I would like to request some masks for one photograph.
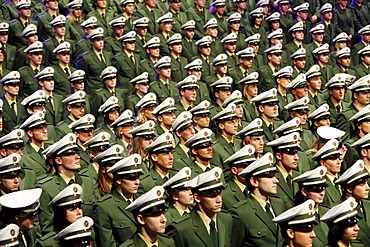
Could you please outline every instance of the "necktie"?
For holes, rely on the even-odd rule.
[[[341,194],[341,191],[338,183],[335,183],[338,178],[335,177],[333,181],[334,186],[337,191]]]
[[[340,113],[341,112],[341,108],[340,105],[337,105],[336,108],[337,113]]]
[[[40,71],[36,68],[34,71],[34,72],[36,76],[39,72]]]
[[[68,184],[69,185],[74,184],[75,183],[74,179],[71,179]]]
[[[152,16],[152,20],[155,20],[154,10],[150,10],[150,12]]]
[[[293,189],[292,180],[292,176],[289,174],[286,179],[286,180],[288,187],[292,193],[291,193],[293,196]]]
[[[209,63],[209,61],[208,56],[205,60],[208,65]]]
[[[14,112],[16,116],[17,114],[15,107],[15,104],[17,103],[13,102],[11,104],[11,108]]]
[[[274,217],[271,211],[271,207],[269,202],[266,202],[266,204],[265,208],[267,217],[272,221],[274,218]]]
[[[215,222],[212,220],[211,219],[210,226],[210,234],[213,244],[214,247],[218,247],[219,246],[218,241],[218,236],[215,226]]]
[[[243,191],[243,193],[246,197],[248,194],[248,189],[246,187]]]
[[[102,53],[101,53],[99,54],[100,58],[101,61],[105,68],[106,64]]]
[[[38,151],[38,153],[41,157],[43,154],[41,153],[45,150],[42,148],[41,147]]]
[[[103,13],[102,12],[101,16],[104,20],[105,17],[105,14]]]
[[[60,44],[64,42],[62,38],[60,41]]]
[[[54,111],[54,103],[52,99],[52,96],[50,96],[49,95],[48,100],[51,105]]]
[[[27,21],[24,23],[24,27],[27,27],[28,26],[28,22]]]
[[[67,75],[70,75],[69,70],[66,66],[64,69],[64,70]]]
[[[316,95],[313,97],[316,104],[318,104],[318,96]]]
[[[212,169],[210,167],[206,167],[205,172],[210,171]]]
[[[53,14],[52,17],[53,21],[55,19],[56,15]]]
[[[131,26],[132,24],[132,18],[130,17],[129,19],[128,17],[128,21]]]
[[[186,111],[190,111],[192,108],[190,105],[186,110]]]
[[[166,35],[166,40],[167,40],[171,37],[169,35]]]
[[[247,75],[248,77],[248,72],[246,70],[244,73],[245,78]]]
[[[169,179],[166,175],[163,179],[164,182],[167,182]]]
[[[133,54],[132,56],[131,54],[130,59],[135,66],[135,62]]]

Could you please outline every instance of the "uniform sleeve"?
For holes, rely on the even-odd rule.
[[[112,228],[109,219],[109,217],[106,211],[99,205],[98,204],[95,208],[93,216],[94,220],[94,226],[96,233],[96,242],[97,246],[102,247],[115,247],[117,244],[114,239],[113,234],[111,228]]]
[[[174,240],[175,244],[176,247],[184,247],[185,245],[184,241],[178,229],[172,224],[168,226],[166,230],[166,234],[172,238]]]
[[[240,216],[236,211],[232,210],[231,209],[230,214],[231,214],[233,223],[232,230],[233,235],[231,239],[231,247],[242,247],[243,245],[243,241],[245,237],[244,228],[242,220],[241,221]]]
[[[43,212],[39,215],[38,219],[39,219],[42,236],[43,235],[47,234],[53,231],[53,222],[54,216],[52,208],[49,205],[51,199],[48,193],[43,189],[43,191],[40,198],[40,206],[43,210]]]

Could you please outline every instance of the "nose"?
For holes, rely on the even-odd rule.
[[[315,238],[316,236],[315,232],[313,231],[315,230],[312,230],[310,236],[311,238]]]
[[[360,229],[357,223],[354,227],[355,232],[356,231],[360,231],[358,230]]]

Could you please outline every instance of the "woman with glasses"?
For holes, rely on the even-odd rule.
[[[294,200],[294,205],[296,206],[301,204],[311,198],[315,203],[314,207],[316,219],[319,220],[320,216],[324,215],[329,209],[321,205],[324,200],[325,190],[328,185],[326,181],[325,177],[327,170],[326,168],[321,166],[314,169],[306,172],[293,179],[293,183],[294,182],[298,183],[299,187],[299,191],[296,192]],[[313,241],[313,246],[326,246],[328,241],[327,236],[329,230],[327,225],[321,222],[320,224],[314,227],[316,237]]]
[[[74,0],[67,4],[68,9],[69,7],[66,23],[66,33],[70,35],[70,39],[77,41],[83,39],[84,37],[84,31],[82,27],[79,25],[81,24],[83,20],[82,15],[82,0]]]
[[[155,122],[153,120],[149,120],[143,124],[136,127],[129,131],[129,132],[132,136],[130,147],[128,154],[128,156],[135,154],[139,154],[140,155],[142,160],[142,164],[141,167],[144,173],[148,172],[148,170],[150,167],[149,154],[144,149],[152,143],[155,136],[154,130],[155,126]]]
[[[124,209],[137,198],[136,194],[140,184],[140,175],[144,174],[140,167],[142,162],[141,156],[138,154],[134,154],[119,161],[108,170],[109,173],[113,174],[113,181],[111,193],[101,198],[95,205],[94,216],[95,227],[97,236],[96,239],[98,246],[118,246],[128,239],[132,238],[137,230],[136,221],[132,213]]]
[[[370,230],[370,202],[368,199],[370,189],[369,182],[369,174],[365,168],[364,160],[359,160],[345,171],[339,179],[335,183],[340,186],[342,194],[342,200],[349,198],[354,198],[357,205],[356,209],[357,209],[360,219],[358,222],[358,227],[360,228],[358,232],[358,237],[357,241],[352,240],[357,244],[361,244],[364,246],[370,246],[370,238],[369,234]]]

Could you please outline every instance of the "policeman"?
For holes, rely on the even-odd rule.
[[[213,94],[214,103],[212,107],[210,109],[211,113],[211,117],[213,117],[222,111],[222,106],[225,101],[231,94],[233,80],[230,76],[226,76],[223,78],[219,79],[210,85],[212,94]]]
[[[144,96],[143,96],[135,106],[135,108],[137,115],[138,120],[137,122],[138,124],[142,124],[149,120],[156,120],[154,114],[153,116],[152,111],[156,108],[157,104],[157,98],[155,94],[153,93],[148,93]]]
[[[268,61],[266,65],[260,67],[258,71],[259,73],[259,80],[258,87],[260,92],[264,92],[269,90],[275,87],[275,81],[273,77],[273,74],[277,72],[280,68],[282,61],[282,48],[283,48],[281,44],[277,44],[265,50],[264,52],[267,56]]]
[[[129,132],[134,128],[135,122],[133,118],[133,114],[131,110],[127,109],[111,124],[112,129],[113,128],[116,135],[115,139],[115,143],[117,143],[123,146],[124,148],[124,154],[125,156],[128,152],[129,147],[130,149],[130,145],[132,138],[132,134]]]
[[[100,106],[98,111],[102,116],[103,120],[103,124],[98,128],[96,129],[96,133],[98,133],[102,131],[107,132],[109,133],[111,137],[110,141],[111,143],[115,143],[115,139],[116,135],[111,125],[119,116],[119,108],[120,110],[119,102],[118,98],[115,96],[111,96]]]
[[[292,54],[290,56],[291,60],[292,58],[293,63],[292,68],[293,66],[293,72],[292,77],[295,78],[300,74],[303,73],[305,73],[306,63],[306,49],[304,48],[300,48]]]
[[[175,103],[174,99],[170,97],[166,99],[152,111],[152,113],[156,118],[158,124],[156,125],[155,130],[157,136],[159,136],[164,133],[169,133],[173,124],[176,119],[175,110],[176,110]]]
[[[264,147],[264,132],[262,128],[262,119],[258,118],[256,118],[236,134],[235,136],[240,138],[242,141],[242,145],[243,147],[249,144],[253,146],[254,148],[254,156],[255,158],[259,158],[263,153]]]
[[[37,32],[37,28],[35,24],[29,24],[28,26],[24,28],[23,32],[21,32],[20,37],[25,46],[23,46],[17,51],[15,60],[14,65],[14,69],[19,69],[19,68],[24,66],[29,63],[29,58],[28,60],[27,54],[24,50],[30,45],[38,40]]]
[[[308,88],[308,95],[310,104],[314,105],[316,109],[323,104],[325,96],[324,95],[321,91],[322,83],[321,77],[322,75],[320,71],[320,67],[318,64],[314,64],[316,65],[311,66],[305,74],[307,82]]]
[[[84,33],[84,37],[76,43],[74,58],[73,57],[74,64],[77,60],[78,56],[79,56],[83,53],[91,49],[91,45],[89,41],[88,37],[90,34],[92,32],[98,27],[97,22],[97,18],[94,16],[93,16],[83,21],[80,25],[83,29]]]
[[[358,64],[354,67],[354,69],[356,73],[356,77],[359,78],[368,75],[370,62],[370,55],[369,57],[370,51],[370,47],[367,46],[362,49],[358,51],[359,59],[360,60]]]
[[[15,192],[19,190],[21,181],[20,180],[20,173],[23,173],[22,169],[20,165],[21,157],[19,154],[14,153],[4,158],[0,159],[0,194],[3,195]]]
[[[348,47],[346,47],[338,51],[335,57],[338,65],[334,68],[333,73],[335,74],[340,73],[344,73],[355,76],[356,75],[355,71],[351,68],[351,53],[350,55],[351,49]]]
[[[133,22],[134,28],[135,33],[136,31],[135,44],[135,48],[134,52],[142,59],[146,58],[146,52],[145,45],[152,37],[152,35],[148,33],[149,18],[147,17],[143,17],[138,19]],[[158,54],[160,54],[160,50],[158,48]],[[158,38],[160,44],[160,40],[157,36],[156,38]],[[141,70],[141,68],[138,69]]]
[[[315,59],[315,63],[320,66],[321,80],[322,83],[321,86],[322,89],[325,88],[325,84],[333,77],[333,68],[331,64],[330,63],[330,55],[329,44],[323,44],[323,45],[319,47],[312,51],[313,56],[314,54]]]
[[[78,91],[84,91],[85,89],[85,79],[84,81],[85,76],[85,72],[82,70],[77,70],[70,74],[67,79],[70,82],[70,86],[69,93],[66,97],[70,96],[70,94],[73,94]],[[90,104],[92,95],[88,94],[89,95],[85,95],[85,101],[84,112],[87,113],[91,113],[91,107],[90,109],[91,102]]]
[[[193,39],[195,35],[194,29],[195,31],[195,21],[193,20],[189,20],[181,26],[182,33],[181,33],[184,38],[183,37],[182,44],[183,48],[182,52],[182,56],[186,57],[190,62],[198,53],[198,48],[194,39]]]
[[[122,45],[119,40],[119,38],[123,35],[126,21],[125,17],[121,16],[109,22],[109,25],[112,27],[113,31],[109,36],[105,38],[105,45],[104,49],[114,55],[123,51],[122,49]]]
[[[194,123],[194,128],[196,132],[199,132],[201,129],[210,127],[210,112],[209,110],[210,102],[206,100],[205,100],[201,102],[196,106],[190,110],[190,113],[192,113],[192,119]]]
[[[198,78],[194,75],[190,75],[181,80],[176,84],[176,88],[180,91],[179,92],[181,98],[179,102],[177,102],[176,107],[176,115],[186,110],[188,111],[189,110],[194,107],[197,96],[199,91]]]
[[[186,58],[181,55],[182,51],[182,38],[181,34],[177,33],[173,35],[166,41],[169,51],[169,56],[171,59],[171,80],[178,82],[185,78],[187,74],[185,69],[184,68],[184,67],[188,62],[187,58]]]
[[[192,75],[196,76],[199,89],[197,92],[195,103],[197,106],[201,101],[206,100],[210,100],[210,94],[209,90],[207,86],[207,83],[201,80],[202,76],[202,67],[203,63],[201,59],[200,60],[199,58],[194,60],[183,67],[187,70],[187,75]]]
[[[236,84],[237,83],[256,70],[252,68],[253,66],[253,58],[255,57],[253,49],[254,48],[248,47],[238,52],[237,51],[236,55],[238,58],[237,62],[235,62],[235,64],[231,69],[231,66],[229,70],[229,74],[233,79]]]

